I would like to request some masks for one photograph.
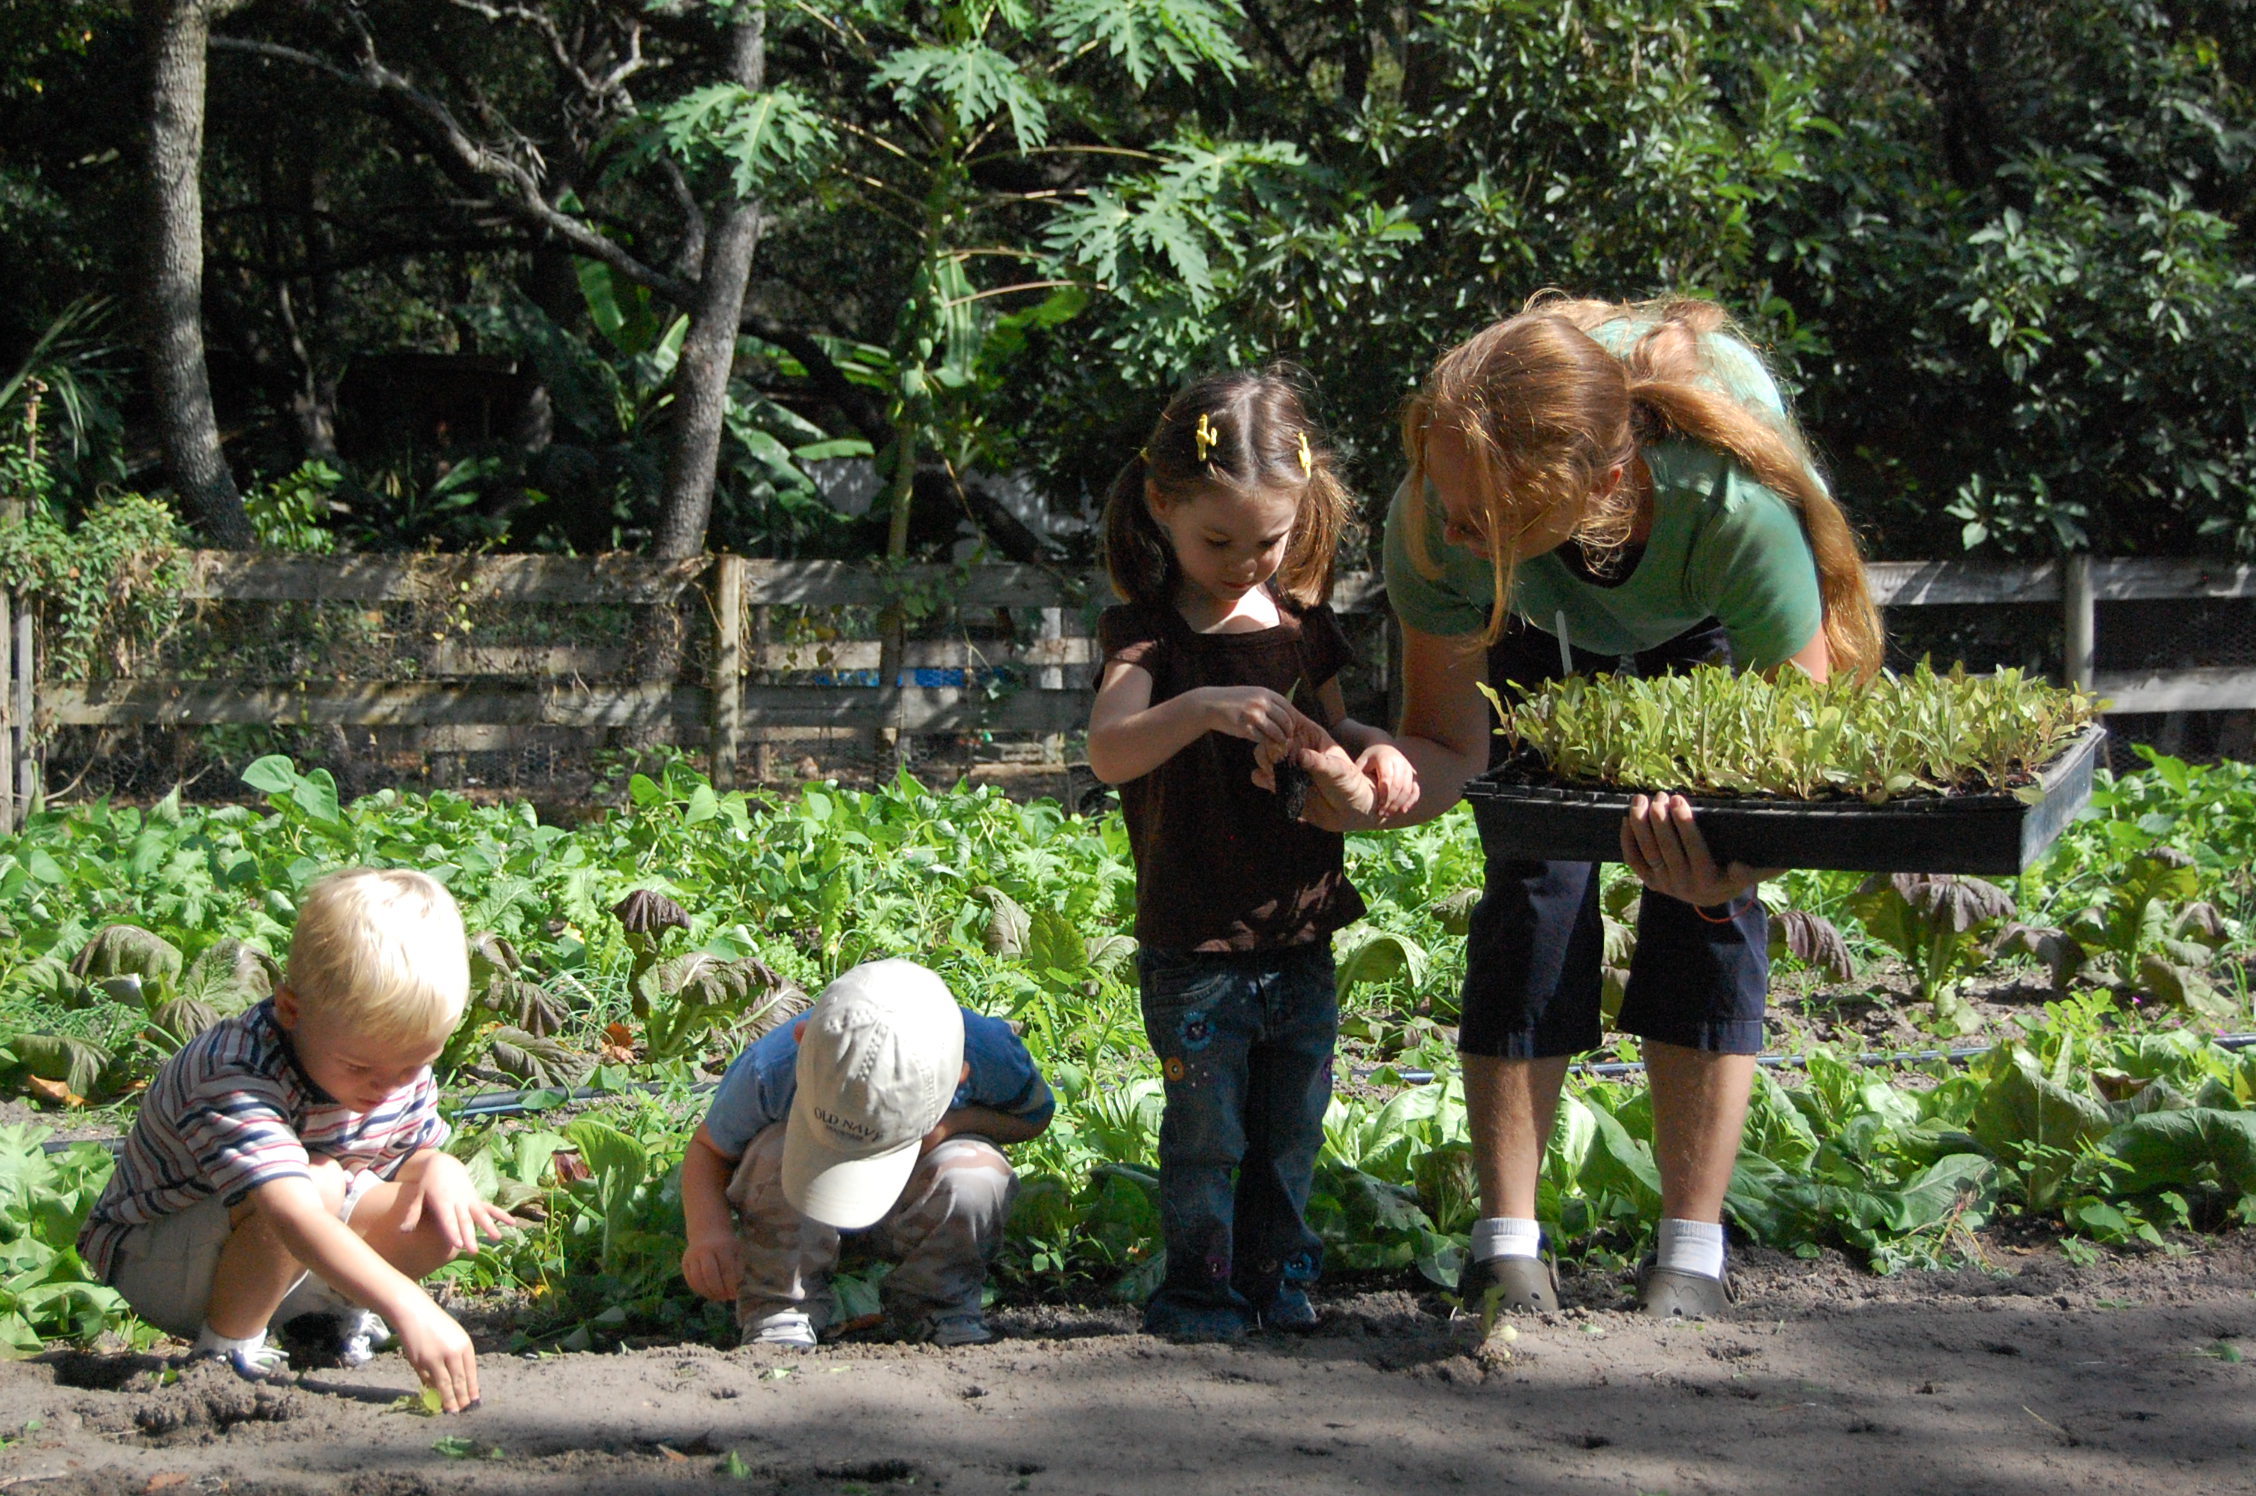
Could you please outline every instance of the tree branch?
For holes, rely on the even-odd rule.
[[[601,77],[591,75],[573,55],[553,17],[522,4],[496,4],[486,0],[448,0],[449,4],[493,22],[514,22],[535,31],[545,39],[557,67],[571,76],[585,94],[598,100],[623,90],[626,80],[649,64],[641,51],[643,24],[639,17],[622,17],[626,35],[625,55]]]
[[[893,429],[874,393],[854,383],[825,351],[817,337],[804,329],[785,326],[751,313],[740,320],[740,330],[782,348],[808,371],[808,380],[817,394],[838,409],[873,449],[881,449],[893,440]]]
[[[215,51],[237,52],[306,67],[386,101],[402,113],[425,142],[471,176],[493,182],[501,189],[490,196],[493,207],[552,233],[574,251],[605,264],[683,308],[695,303],[696,285],[645,263],[614,241],[546,201],[536,175],[521,162],[471,136],[447,106],[380,62],[364,31],[362,57],[351,69],[300,49],[246,38],[213,37],[210,44]]]

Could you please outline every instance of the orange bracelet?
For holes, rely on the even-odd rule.
[[[1697,915],[1703,920],[1711,924],[1722,925],[1733,924],[1741,911],[1732,909],[1732,901],[1728,899],[1724,907],[1727,913],[1720,917],[1709,914],[1703,906],[1691,905]]]

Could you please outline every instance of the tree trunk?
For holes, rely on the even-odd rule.
[[[897,770],[906,763],[906,738],[900,729],[903,698],[899,679],[905,656],[906,618],[899,602],[889,602],[881,612],[879,681],[882,709],[871,743],[876,768]],[[905,409],[895,424],[895,466],[889,485],[890,512],[886,555],[891,575],[896,578],[906,559],[914,495],[917,452],[917,430],[912,416]]]
[[[151,97],[149,256],[144,290],[147,347],[165,469],[190,522],[217,548],[244,549],[255,545],[255,537],[221,447],[210,390],[202,323],[203,252],[200,181],[210,0],[137,0],[136,8],[150,59]]]
[[[654,549],[666,559],[694,556],[704,548],[738,330],[752,259],[767,219],[757,200],[731,200],[719,215],[708,237],[695,301],[677,367],[674,430]],[[764,85],[764,9],[757,5],[742,5],[730,31],[732,81],[755,92]]]

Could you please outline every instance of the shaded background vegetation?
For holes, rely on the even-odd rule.
[[[702,0],[368,0],[360,5],[19,0],[0,27],[0,373],[36,366],[49,384],[45,484],[74,513],[104,489],[164,483],[141,345],[149,29],[185,6],[212,12],[203,189],[204,319],[220,434],[264,540],[355,547],[649,548],[662,523],[685,369],[679,320],[722,216],[748,202],[758,214],[705,543],[763,555],[856,555],[942,546],[969,520],[1004,555],[1055,549],[998,502],[1000,475],[1021,474],[1063,514],[1085,513],[1168,390],[1193,370],[1283,358],[1306,368],[1375,511],[1393,482],[1392,410],[1432,352],[1547,285],[1618,297],[1695,290],[1731,304],[1771,350],[1878,554],[2256,553],[2256,258],[2249,246],[2256,7],[2250,0],[1768,0],[1283,4],[1259,0],[767,7],[761,87],[729,93],[728,46],[753,7]],[[827,502],[812,475],[865,453],[895,498],[854,519]],[[432,130],[433,104],[517,174],[476,171]],[[910,495],[917,524],[885,534]],[[371,58],[401,87],[367,86]]]

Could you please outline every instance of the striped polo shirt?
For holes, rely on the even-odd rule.
[[[272,1179],[309,1177],[310,1154],[334,1159],[350,1172],[369,1167],[388,1179],[413,1151],[444,1144],[449,1130],[437,1113],[437,1088],[428,1068],[372,1112],[358,1113],[327,1095],[303,1070],[269,999],[204,1031],[166,1062],[146,1092],[114,1173],[78,1237],[81,1255],[98,1279],[109,1281],[117,1248],[129,1230],[186,1209],[215,1195],[229,1208]]]

